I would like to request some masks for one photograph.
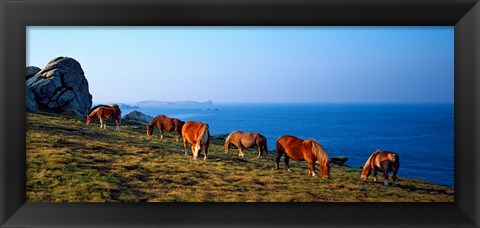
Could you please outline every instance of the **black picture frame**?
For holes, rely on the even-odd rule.
[[[81,227],[86,226],[107,227],[162,227],[166,226],[209,227],[400,227],[479,227],[480,222],[479,207],[479,144],[480,3],[476,0],[419,0],[415,1],[387,0],[214,0],[185,1],[135,0],[114,1],[108,0],[93,1],[85,0],[62,1],[55,0],[0,0],[1,31],[0,92],[0,227]],[[403,26],[418,25],[442,25],[455,26],[454,36],[455,74],[454,110],[455,156],[455,203],[449,203],[26,203],[25,146],[25,96],[26,26],[106,26],[205,25],[224,26],[249,25],[259,26],[344,25],[354,26],[373,25]]]

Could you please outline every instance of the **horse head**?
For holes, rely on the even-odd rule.
[[[230,141],[230,139],[231,135],[235,132],[233,132],[229,134],[225,140],[224,144],[225,152],[226,153],[230,152],[229,151],[229,147],[231,139]]]
[[[327,160],[324,165],[320,164],[320,173],[321,171],[322,178],[329,179],[330,179],[331,169],[332,164],[331,160]]]
[[[205,146],[209,147],[208,146],[209,138],[210,136],[208,126],[208,124],[206,124],[202,122],[202,123],[204,126],[201,134],[200,137],[197,138],[194,148],[193,155],[193,159],[196,161],[202,147],[205,147],[205,159],[207,159],[206,154],[207,156],[207,150]]]
[[[373,169],[372,162],[376,159],[377,155],[381,153],[381,150],[377,149],[376,151],[372,153],[365,163],[362,170],[361,179],[366,180],[370,174],[371,172],[372,167]]]
[[[153,126],[149,125],[146,126],[147,133],[147,137],[150,137],[152,134],[153,130]]]
[[[364,167],[362,171],[361,178],[362,180],[366,180],[370,174],[371,172],[371,168],[366,168]]]
[[[87,116],[86,125],[90,125],[91,122],[93,118],[91,117],[93,116]]]
[[[197,160],[199,154],[202,147],[201,146],[201,141],[197,141],[194,147],[193,156],[193,160]]]
[[[330,171],[332,164],[330,159],[329,159],[327,154],[321,144],[317,142],[317,141],[311,138],[306,140],[305,139],[304,143],[309,143],[309,142],[313,143],[311,148],[312,152],[315,156],[320,167],[320,172],[322,176],[322,178],[329,179],[330,179]]]

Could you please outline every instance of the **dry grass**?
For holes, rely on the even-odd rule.
[[[384,187],[381,176],[379,182],[360,181],[360,169],[343,166],[332,166],[332,180],[326,180],[307,176],[307,165],[303,162],[291,162],[292,172],[274,169],[274,152],[266,159],[257,160],[255,151],[249,151],[243,159],[237,157],[238,152],[234,149],[228,154],[224,154],[223,142],[213,140],[210,147],[209,161],[192,160],[190,156],[183,155],[183,144],[174,140],[176,133],[167,134],[165,139],[160,139],[157,130],[152,138],[146,139],[144,127],[124,125],[118,134],[111,123],[107,130],[99,129],[99,124],[84,126],[84,120],[76,117],[34,114],[28,113],[27,120],[27,200],[31,202],[196,202],[314,202],[322,201],[351,202],[453,202],[455,192],[450,187],[436,185],[425,181],[400,177],[396,187]]]

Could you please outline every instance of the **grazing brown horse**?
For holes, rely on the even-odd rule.
[[[88,113],[90,114],[93,111],[97,108],[100,107],[112,108],[116,108],[117,109],[121,112],[121,111],[118,105],[116,104],[110,104],[106,105],[102,104],[98,104],[100,105],[97,105],[91,108]]]
[[[106,107],[100,106],[90,111],[87,117],[86,125],[89,125],[95,116],[99,119],[100,123],[100,128],[102,128],[106,129],[107,124],[106,120],[111,119],[115,121],[116,125],[116,132],[120,131],[121,116],[121,112],[120,109],[110,107]]]
[[[393,172],[392,177],[393,183],[392,181],[392,186],[396,186],[395,182],[397,178],[396,175],[400,166],[399,156],[393,152],[376,150],[368,159],[363,167],[363,170],[360,178],[366,180],[369,175],[370,175],[372,168],[374,173],[374,181],[377,181],[377,171],[383,172],[384,176],[384,185],[388,187],[388,179],[389,177],[388,172]]]
[[[185,122],[175,118],[170,118],[164,115],[159,115],[153,119],[146,127],[147,131],[147,137],[151,136],[155,125],[156,125],[160,132],[160,135],[163,140],[164,137],[163,130],[170,132],[174,131],[178,133],[178,137],[177,137],[176,141],[179,141],[181,137],[182,132],[182,128]]]
[[[318,142],[313,139],[309,139],[305,140],[298,138],[294,136],[285,135],[278,138],[276,145],[277,156],[276,159],[276,168],[279,169],[279,162],[283,153],[287,154],[284,160],[285,164],[285,168],[290,172],[289,160],[290,158],[297,161],[306,161],[308,164],[308,175],[312,174],[313,177],[316,177],[315,168],[314,166],[315,162],[318,162],[320,167],[320,172],[323,178],[330,179],[330,174],[331,162],[329,159],[327,154],[323,148]]]
[[[250,148],[256,146],[258,150],[258,158],[262,158],[261,157],[263,151],[265,155],[265,157],[268,156],[268,152],[267,141],[266,137],[258,133],[252,133],[239,131],[235,131],[231,133],[230,133],[226,140],[224,144],[225,148],[225,152],[228,153],[229,151],[229,146],[231,142],[233,144],[238,148],[239,152],[239,156],[243,157],[244,155],[242,148],[242,146],[246,148]]]
[[[182,132],[182,136],[184,145],[185,155],[187,155],[187,142],[193,145],[191,147],[193,155],[193,159],[196,160],[203,146],[205,150],[204,160],[207,160],[209,141],[210,135],[207,123],[200,122],[188,121],[183,125]]]

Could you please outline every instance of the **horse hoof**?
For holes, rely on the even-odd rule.
[[[385,187],[386,186],[388,186],[388,181],[386,179],[384,182]]]
[[[289,168],[286,170],[289,172],[291,172],[291,169]]]

